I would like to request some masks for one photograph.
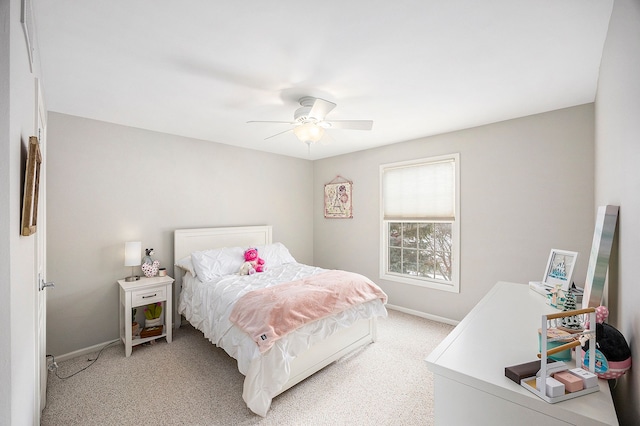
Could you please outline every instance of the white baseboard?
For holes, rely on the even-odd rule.
[[[416,316],[435,321],[455,326],[459,324],[460,321],[455,320],[442,317],[406,308],[399,306],[388,304],[384,305],[389,309],[395,310]]]
[[[116,342],[120,341],[120,339],[114,339],[116,340],[109,341],[102,343],[89,347],[81,349],[65,354],[55,357],[56,362],[59,362],[93,353],[98,352],[106,346]]]

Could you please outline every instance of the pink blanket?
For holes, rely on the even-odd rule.
[[[275,342],[287,334],[308,323],[343,311],[355,305],[378,299],[386,303],[388,297],[379,287],[366,277],[355,273],[334,270],[290,282],[252,291],[241,297],[236,303],[231,312],[230,321],[249,334],[259,347],[262,354],[272,347]]]

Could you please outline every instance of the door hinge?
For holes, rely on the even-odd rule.
[[[53,282],[45,282],[45,281],[41,279],[40,282],[39,291],[41,291],[48,287],[55,287],[55,283]]]

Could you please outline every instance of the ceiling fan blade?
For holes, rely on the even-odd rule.
[[[266,138],[263,140],[267,140],[283,134],[286,133],[294,131],[292,127],[291,129],[280,132]]]
[[[330,125],[330,128],[335,129],[340,129],[363,130],[371,130],[373,125],[373,120],[331,120],[325,122]]]
[[[321,121],[324,120],[325,116],[336,107],[336,104],[319,98],[316,98],[310,111],[308,115],[311,117]]]
[[[248,121],[245,123],[276,123],[289,124],[293,125],[299,123],[288,121],[259,121],[251,120],[253,121]]]

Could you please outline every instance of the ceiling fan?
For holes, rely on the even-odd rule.
[[[326,120],[326,115],[336,107],[335,103],[322,99],[309,96],[305,96],[299,99],[300,106],[294,113],[294,121],[249,121],[246,123],[282,123],[294,126],[290,129],[270,136],[264,139],[269,139],[289,132],[293,132],[299,140],[308,144],[318,142],[323,136],[326,129],[372,130],[373,120]]]

